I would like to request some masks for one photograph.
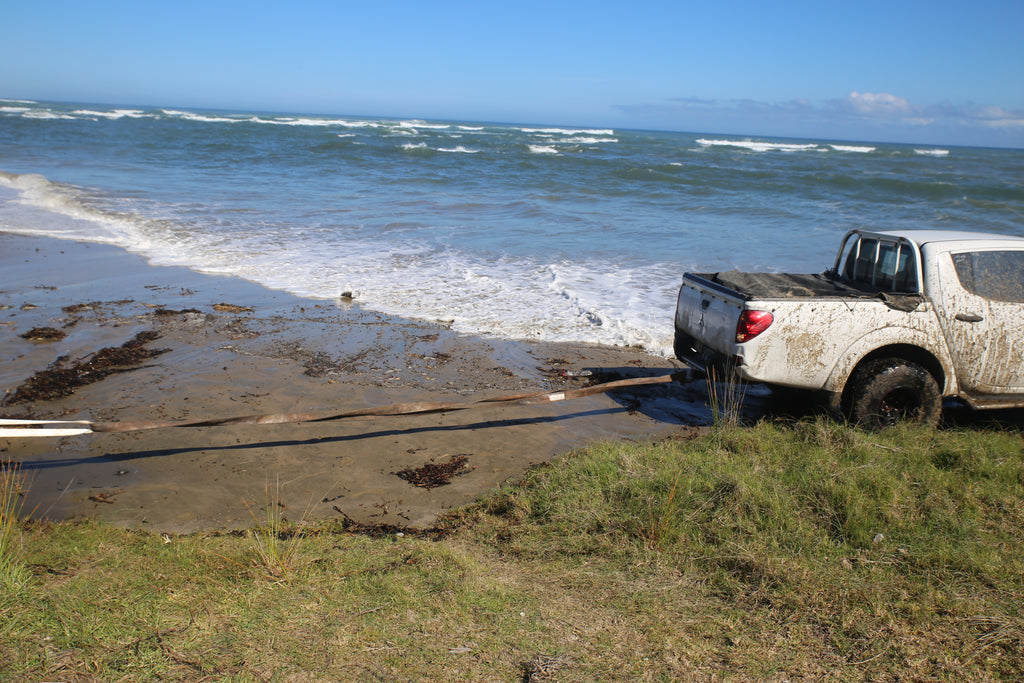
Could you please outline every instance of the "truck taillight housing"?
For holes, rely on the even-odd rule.
[[[740,315],[737,325],[736,332],[736,343],[742,343],[748,341],[756,337],[766,330],[772,323],[774,318],[771,312],[754,310],[743,310]]]

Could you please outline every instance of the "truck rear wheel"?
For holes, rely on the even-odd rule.
[[[938,423],[941,413],[941,395],[937,382],[928,371],[915,363],[897,358],[885,358],[871,361],[858,368],[851,380],[850,392],[846,406],[847,418],[855,424],[870,429],[886,428],[901,422],[907,422],[932,426]]]

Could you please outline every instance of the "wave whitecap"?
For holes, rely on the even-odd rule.
[[[574,129],[556,128],[520,128],[519,130],[524,133],[539,134],[568,135],[570,136],[577,135],[606,136],[614,135],[614,130],[608,129]]]
[[[123,118],[141,118],[147,115],[142,110],[128,109],[116,109],[109,111],[87,110],[76,110],[70,113],[74,116],[81,116],[91,118],[102,118],[110,120],[115,120]]]
[[[437,152],[451,153],[477,154],[480,150],[470,149],[460,145],[453,148],[437,148]]]
[[[829,147],[836,151],[854,153],[868,153],[876,151],[876,147],[870,146],[862,146],[846,145],[830,144]]]
[[[402,121],[398,124],[400,128],[437,130],[446,130],[452,127],[448,124],[440,124],[428,123],[422,120],[410,120],[408,121]]]
[[[814,151],[821,149],[817,143],[786,143],[766,141],[713,139],[700,138],[695,141],[704,147],[735,147],[757,152],[781,151],[786,152]]]

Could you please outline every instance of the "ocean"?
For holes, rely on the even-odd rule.
[[[1024,236],[1024,151],[494,123],[215,111],[0,100],[0,230],[118,245],[159,265],[182,265],[202,272],[232,275],[307,297],[330,300],[350,291],[362,306],[386,313],[446,323],[461,332],[506,338],[640,346],[655,354],[670,356],[675,297],[683,271],[751,270],[817,272],[831,266],[840,238],[848,229],[966,229]]]

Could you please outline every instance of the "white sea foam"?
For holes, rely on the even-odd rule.
[[[487,261],[456,251],[397,252],[393,244],[366,242],[347,250],[343,262],[332,256],[330,263],[308,264],[308,254],[297,250],[295,262],[305,266],[278,266],[274,282],[267,280],[265,267],[260,280],[269,287],[288,283],[287,289],[306,296],[333,297],[344,287],[358,291],[360,300],[382,312],[449,322],[455,331],[512,338],[644,346],[655,353],[671,354],[671,340],[664,324],[663,302],[672,298],[677,272],[666,278],[663,273],[630,271],[583,259],[569,263],[547,263],[525,259]],[[667,282],[666,287],[634,287],[634,283]],[[608,297],[608,291],[616,291],[617,297]],[[646,330],[661,330],[657,335]]]
[[[48,120],[74,120],[78,117],[63,113],[56,113],[49,110],[33,110],[22,114],[22,117],[27,119]]]
[[[266,118],[260,117],[255,117],[250,121],[273,125],[317,127],[349,126],[351,122],[341,119],[317,118],[311,118],[305,117],[301,118],[285,117]]]
[[[476,132],[485,130],[483,126],[473,126],[459,125],[458,128],[459,130],[470,131]]]
[[[949,155],[949,150],[945,149],[914,149],[914,153],[920,155],[932,156],[939,157],[944,157]]]
[[[402,149],[409,151],[430,149],[434,151],[445,153],[476,154],[481,150],[471,149],[461,145],[451,148],[442,147],[432,148],[424,141],[419,143],[406,143],[402,145]]]
[[[338,120],[336,124],[344,127],[355,128],[382,128],[386,124],[376,121],[350,120]]]
[[[125,118],[139,118],[145,116],[144,112],[139,110],[121,109],[116,109],[109,111],[83,110],[76,110],[70,113],[76,116],[96,117],[114,120]]]
[[[717,146],[736,147],[757,152],[779,151],[788,152],[811,151],[818,150],[819,146],[814,143],[784,143],[764,141],[743,140],[711,139],[700,138],[695,141],[699,144],[712,147]]]
[[[577,137],[571,137],[560,140],[560,142],[567,144],[594,144],[617,143],[619,139],[604,137],[600,138],[596,137],[590,137],[581,136]]]
[[[177,117],[189,121],[207,123],[237,123],[250,122],[256,119],[254,116],[240,117],[212,116],[185,111],[171,110],[161,110],[165,115]]]
[[[866,146],[838,145],[833,144],[829,145],[834,151],[856,153],[869,153],[875,151],[876,147]]]
[[[560,153],[555,147],[546,145],[539,145],[531,144],[527,146],[531,152],[535,154],[551,154],[556,155]]]
[[[32,111],[30,108],[26,107],[4,106],[0,106],[0,113],[13,113],[17,114]]]
[[[457,153],[476,154],[481,150],[470,149],[460,145],[454,148],[437,148],[437,151],[441,152],[452,153]]]
[[[410,120],[408,121],[400,121],[399,126],[403,128],[418,129],[444,130],[452,128],[447,124],[433,124],[420,120]]]
[[[555,128],[520,128],[519,130],[525,133],[542,134],[569,135],[614,135],[614,130],[610,129],[577,129]]]
[[[387,127],[383,122],[320,117],[304,117],[253,115],[217,116],[180,110],[162,110],[163,114],[193,121],[215,123],[255,123],[278,126],[315,127],[378,128]]]
[[[146,221],[133,215],[106,212],[90,207],[85,201],[83,191],[75,187],[57,184],[38,174],[14,174],[0,173],[0,186],[17,191],[18,198],[12,202],[0,203],[0,226],[7,231],[112,244],[124,247],[145,246],[148,242],[139,229]]]

